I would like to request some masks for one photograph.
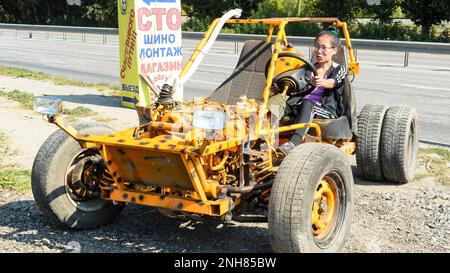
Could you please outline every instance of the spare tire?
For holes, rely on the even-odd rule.
[[[381,138],[381,153],[383,174],[386,179],[392,182],[405,184],[413,180],[415,174],[417,162],[419,141],[418,132],[418,124],[417,113],[415,109],[407,106],[392,106],[387,111],[383,122],[383,126]]]
[[[379,105],[373,105],[369,104],[364,106],[358,118],[356,146],[356,153],[357,171],[359,176],[364,179],[376,181],[382,181],[384,178],[382,169],[380,147],[382,127],[385,114],[388,108],[387,106]]]

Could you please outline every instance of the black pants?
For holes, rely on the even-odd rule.
[[[298,98],[293,97],[288,99],[287,102],[285,114],[287,116],[295,117],[294,124],[303,123],[310,123],[317,112],[317,118],[332,118],[332,115],[325,109],[313,102],[309,100],[302,100]],[[297,145],[303,141],[305,135],[308,128],[302,128],[294,131],[293,135],[292,135],[290,140],[293,144]]]
[[[308,123],[312,121],[313,115],[314,106],[314,102],[307,100],[300,101],[299,98],[290,98],[287,102],[286,111],[285,116],[295,117],[294,122],[295,124],[302,123]],[[302,128],[294,131],[293,135],[292,135],[290,140],[293,144],[297,145],[302,142],[304,137],[306,133],[307,128]]]

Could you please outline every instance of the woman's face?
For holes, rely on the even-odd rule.
[[[327,35],[321,35],[317,40],[313,47],[314,47],[314,56],[316,60],[316,62],[321,63],[328,63],[337,52],[337,48],[334,48],[332,44],[332,40],[333,38]]]

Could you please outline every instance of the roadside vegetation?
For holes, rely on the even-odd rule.
[[[7,159],[18,152],[10,148],[10,141],[8,137],[4,131],[0,131],[0,188],[4,189],[17,191],[22,192],[28,192],[31,188],[31,171],[16,166],[16,164],[9,162],[8,164]]]
[[[336,17],[348,23],[349,30],[352,38],[391,40],[418,41],[450,42],[449,30],[445,23],[450,17],[450,2],[439,0],[381,0],[381,5],[370,5],[364,0],[348,0],[344,1],[326,0],[267,0],[247,1],[243,0],[237,1],[221,1],[211,0],[203,1],[200,6],[196,0],[184,0],[183,5],[183,10],[188,19],[183,26],[184,30],[195,31],[205,31],[214,18],[221,16],[223,12],[232,8],[241,7],[244,12],[241,18],[297,17]],[[286,31],[288,35],[299,36],[315,36],[319,31],[327,26],[311,23],[309,24],[289,24]],[[242,33],[263,34],[267,33],[268,26],[263,25],[237,25],[226,28],[224,32],[233,33]],[[410,19],[415,25],[405,25],[395,19]],[[359,18],[371,19],[363,23],[356,20]]]
[[[445,184],[450,185],[450,150],[443,148],[432,147],[434,148],[419,148],[419,166],[423,166],[425,168],[421,168],[421,172],[416,173],[416,179],[420,179],[428,177],[433,177],[439,182]]]
[[[78,106],[78,107],[70,109],[68,108],[64,108],[62,113],[68,122],[75,122],[82,118],[90,117],[96,121],[101,122],[105,122],[113,120],[111,119],[99,116],[98,113],[87,107],[82,106]],[[14,90],[9,92],[1,91],[0,89],[0,97],[4,97],[10,100],[14,101],[19,102],[22,108],[28,110],[33,110],[33,102],[34,98],[33,94],[26,92],[18,90]]]
[[[12,90],[14,91],[7,92],[0,90],[0,96],[20,103],[20,104],[24,109],[31,110],[33,109],[33,100],[34,96],[30,93],[17,90]]]
[[[66,86],[72,86],[94,88],[101,92],[108,90],[113,91],[108,93],[112,96],[119,96],[120,91],[119,87],[115,86],[105,83],[93,83],[78,81],[66,78],[67,77],[49,75],[45,73],[40,72],[36,72],[25,69],[9,67],[0,66],[0,75],[19,78],[24,78],[41,81],[50,81],[57,85]]]

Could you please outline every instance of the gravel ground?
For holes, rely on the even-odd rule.
[[[20,193],[0,189],[0,252],[69,252],[73,251],[90,252],[272,252],[267,235],[267,222],[235,221],[225,224],[211,220],[201,222],[197,221],[182,221],[162,216],[159,211],[153,208],[128,205],[112,224],[92,230],[82,231],[62,229],[51,225],[43,218],[34,201],[31,193]],[[450,252],[450,186],[437,183],[433,178],[427,178],[404,185],[375,184],[355,178],[355,205],[350,235],[344,252]],[[20,152],[11,159],[24,168],[31,168],[31,164],[41,144],[55,128],[30,111],[24,110],[17,104],[0,99],[0,129],[6,132],[11,138],[13,148],[20,148]],[[39,94],[45,93],[56,94],[75,94],[77,99],[72,99],[72,106],[82,105],[90,107],[103,116],[112,117],[114,127],[121,128],[132,126],[137,120],[133,111],[117,107],[118,103],[102,96],[95,90],[70,87],[65,90],[48,82],[39,82],[23,79],[14,79],[0,76],[0,88],[6,90],[18,89]]]
[[[267,224],[263,222],[233,222],[225,224],[212,220],[202,221],[187,221],[177,220],[163,216],[156,209],[133,205],[128,205],[112,224],[92,230],[80,231],[62,229],[49,224],[42,216],[35,204],[32,195],[0,190],[0,252],[70,252],[74,251],[89,252],[242,252],[272,252],[267,235]],[[369,183],[356,179],[355,192],[355,207],[351,232],[344,251],[349,252],[450,252],[450,186],[438,184],[431,179],[425,179],[408,185],[396,186]]]

